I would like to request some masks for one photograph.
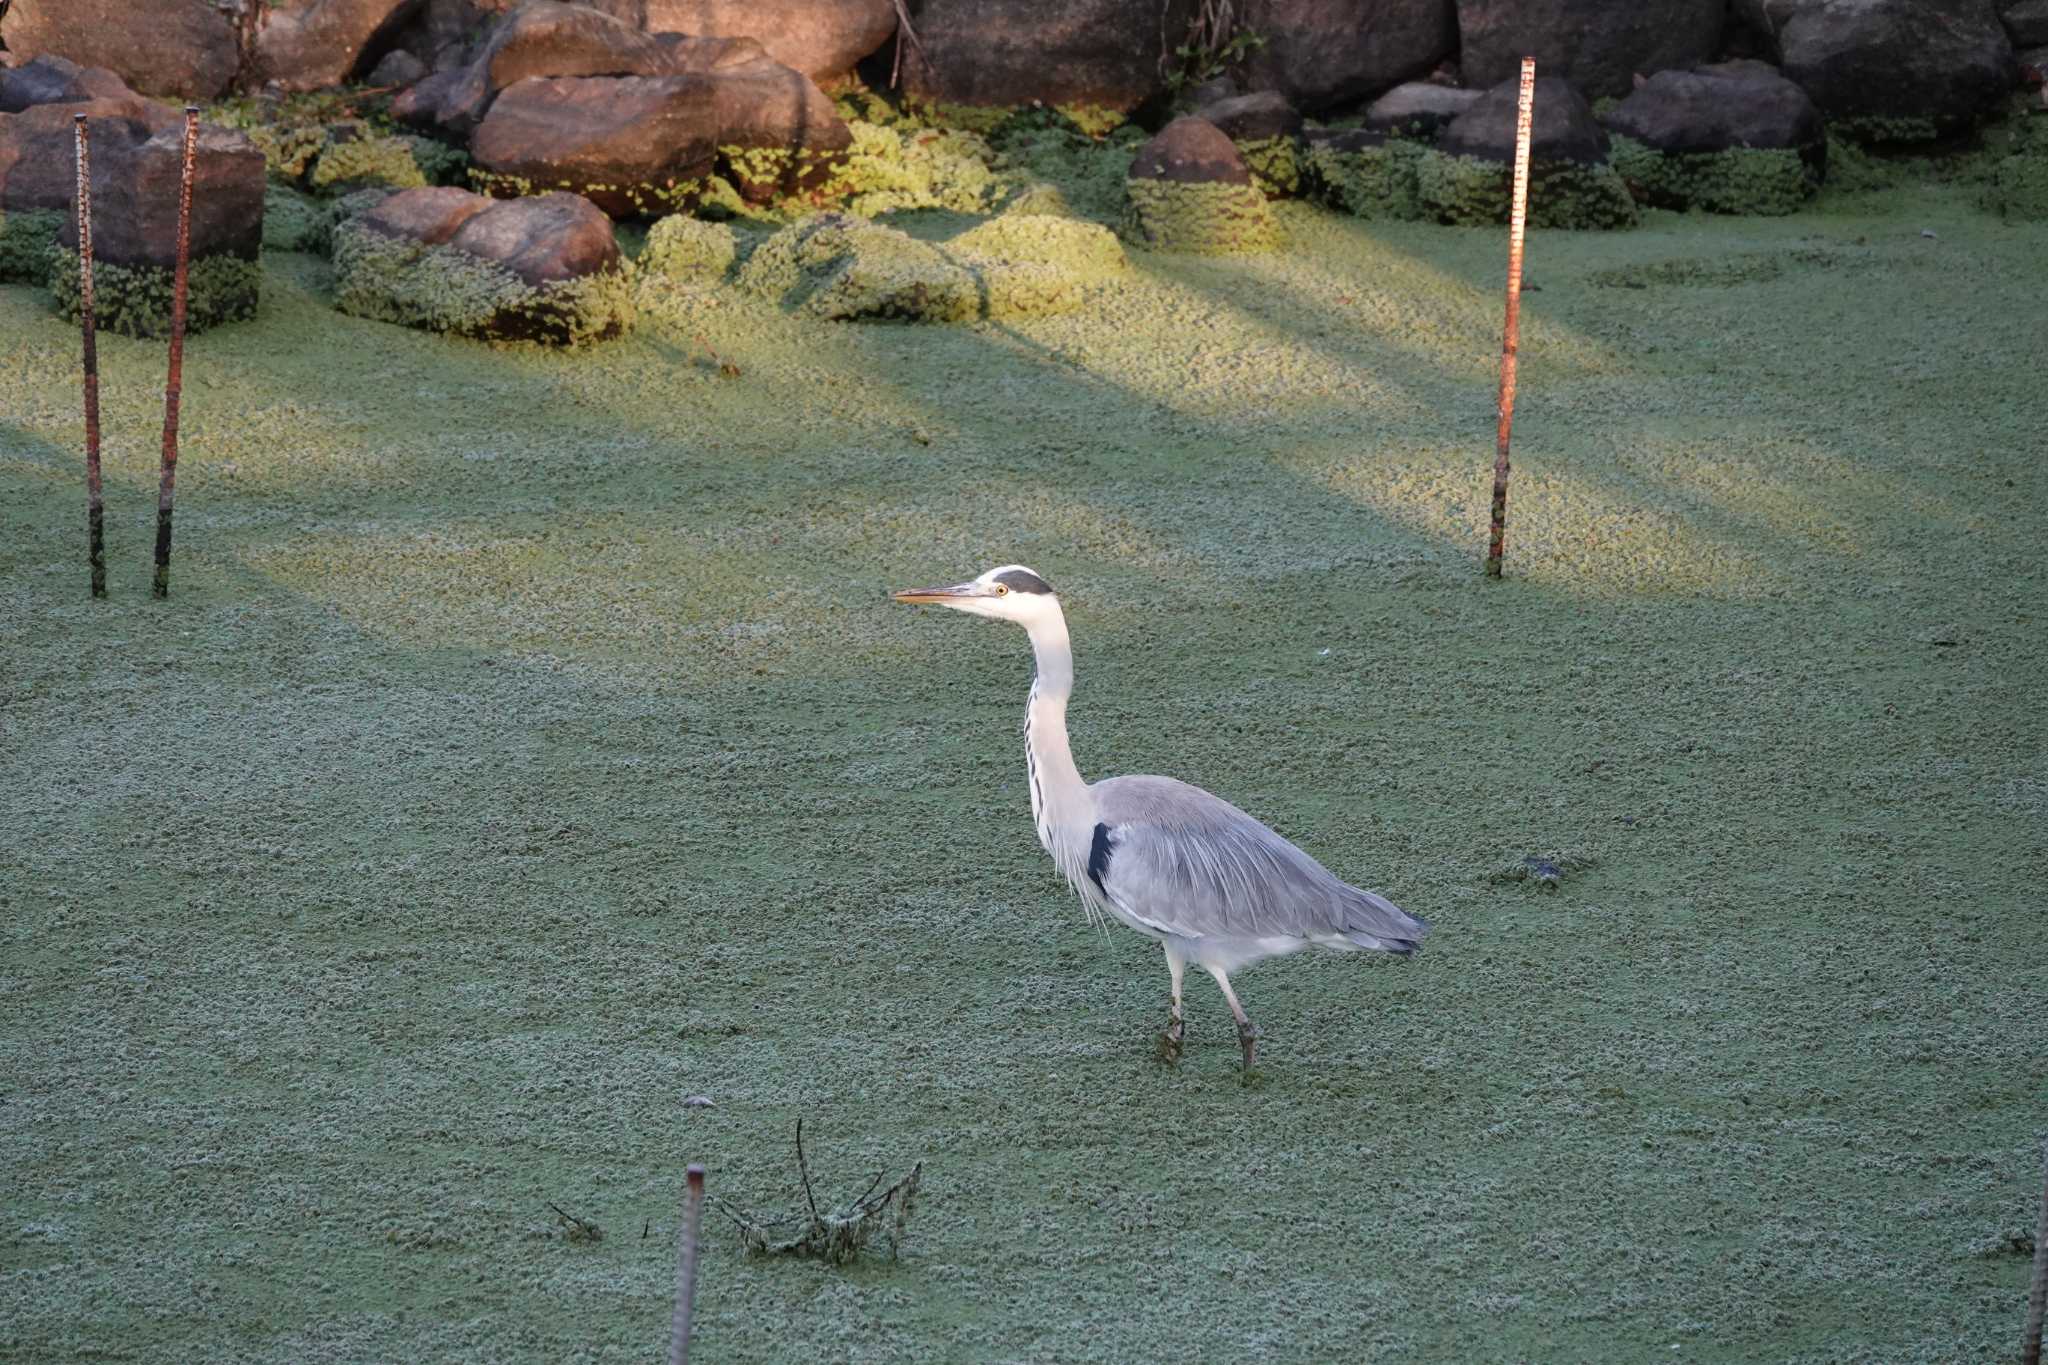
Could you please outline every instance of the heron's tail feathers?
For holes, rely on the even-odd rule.
[[[1406,957],[1418,950],[1430,927],[1427,922],[1404,911],[1377,893],[1352,888],[1356,898],[1343,937],[1360,948],[1391,953]]]

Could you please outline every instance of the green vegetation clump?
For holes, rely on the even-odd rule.
[[[1150,248],[1173,252],[1216,255],[1257,253],[1277,249],[1279,242],[1277,227],[1265,197],[1255,186],[1214,183],[1187,183],[1140,178],[1127,182],[1128,207],[1123,227],[1125,237]]]
[[[858,120],[849,125],[854,141],[823,196],[843,200],[850,211],[868,217],[910,209],[940,209],[963,213],[987,213],[1007,189],[993,168],[996,152],[982,136],[964,130],[900,129]]]
[[[624,272],[605,272],[533,287],[502,266],[459,250],[386,235],[351,219],[338,225],[333,232],[335,307],[356,316],[483,340],[531,340],[557,346],[584,345],[625,332],[633,317],[633,295]]]
[[[433,138],[419,135],[407,135],[403,139],[410,146],[412,158],[429,185],[460,186],[466,183],[468,169],[471,163],[467,152]]]
[[[1269,198],[1290,198],[1302,193],[1304,181],[1304,160],[1300,142],[1292,137],[1279,136],[1270,138],[1239,140],[1234,143],[1252,176],[1253,184]]]
[[[174,274],[172,269],[145,265],[127,266],[96,259],[94,266],[95,321],[100,329],[136,338],[168,337],[171,322]],[[188,266],[186,329],[194,333],[222,324],[254,318],[257,309],[262,271],[259,263],[228,254],[193,257]],[[61,246],[53,249],[49,282],[59,314],[75,322],[80,316],[79,255]]]
[[[833,212],[792,224],[765,240],[748,255],[735,276],[740,288],[803,315],[822,319],[958,322],[1066,311],[1086,301],[1096,289],[1128,269],[1121,248],[1106,228],[1072,219],[1020,215],[995,218],[945,243],[924,242],[899,230]]]
[[[315,250],[323,232],[323,222],[329,211],[327,206],[290,187],[273,183],[266,186],[262,245],[265,250],[290,251]]]
[[[1427,145],[1410,139],[1395,138],[1376,146],[1347,150],[1326,142],[1312,147],[1308,157],[1309,178],[1318,196],[1331,205],[1366,219],[1417,221],[1425,216],[1418,170]]]
[[[2009,218],[2037,221],[2048,219],[2048,117],[2020,116],[1998,131],[1990,141],[1990,158],[1979,200],[1986,209]]]
[[[51,271],[59,234],[65,215],[59,210],[0,211],[0,283],[46,284]]]
[[[1006,215],[1072,217],[1078,216],[1059,186],[1046,182],[1033,182],[1020,188],[1002,205],[1001,212]]]
[[[996,171],[1018,184],[1043,184],[1057,189],[1073,213],[1103,224],[1117,224],[1126,206],[1125,183],[1132,162],[1145,139],[1143,131],[1133,126],[1120,127],[1104,140],[1091,139],[1053,119],[1019,119],[990,139],[998,154]]]
[[[366,136],[330,143],[322,150],[306,178],[315,191],[339,192],[377,185],[398,189],[422,187],[430,183],[415,158],[411,139],[393,136],[375,137]]]
[[[1538,161],[1530,166],[1529,225],[1542,228],[1607,229],[1634,226],[1638,220],[1637,206],[1621,176],[1609,165]],[[1503,163],[1427,149],[1418,165],[1418,184],[1421,201],[1428,214],[1447,224],[1471,225],[1507,223],[1511,202],[1511,168]]]
[[[1612,140],[1612,165],[1625,183],[1649,204],[1676,209],[1696,208],[1716,213],[1779,216],[1794,213],[1818,190],[1820,178],[1795,149],[1732,148],[1710,153],[1667,154],[1631,138],[1616,135]]]
[[[660,275],[684,284],[713,284],[725,278],[740,256],[739,238],[731,227],[678,214],[662,218],[648,232],[645,247],[635,265],[643,275]]]

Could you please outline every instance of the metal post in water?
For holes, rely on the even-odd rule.
[[[1509,260],[1504,335],[1499,388],[1496,460],[1492,493],[1490,533],[1484,573],[1491,578],[1501,577],[1507,492],[1510,469],[1510,436],[1515,395],[1521,284],[1531,142],[1535,61],[1525,56],[1521,66],[1510,224]]]
[[[74,115],[76,167],[76,209],[79,244],[83,390],[88,524],[88,553],[91,597],[104,599],[107,595],[104,544],[104,509],[100,453],[100,422],[96,342],[96,324],[91,223],[91,179],[88,118],[85,114]]]
[[[174,491],[184,334],[186,322],[191,204],[199,110],[196,105],[186,105],[185,114],[168,373],[166,389],[153,586],[154,597],[168,597]]]

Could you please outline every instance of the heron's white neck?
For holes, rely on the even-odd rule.
[[[1073,657],[1064,617],[1055,602],[1050,613],[1027,627],[1036,657],[1037,671],[1027,708],[1026,737],[1033,809],[1042,841],[1048,841],[1051,828],[1093,823],[1093,808],[1086,786],[1072,758],[1066,723],[1066,707],[1073,687]]]

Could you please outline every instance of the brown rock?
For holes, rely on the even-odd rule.
[[[113,148],[147,140],[157,128],[182,127],[182,118],[162,105],[132,97],[121,100],[103,100],[39,105],[17,114],[0,114],[0,211],[72,210],[75,188],[74,115],[85,112],[90,121],[96,163],[101,145]]]
[[[255,40],[254,61],[257,80],[289,90],[312,90],[340,84],[356,74],[378,37],[387,35],[408,17],[420,0],[279,0],[268,8]]]
[[[405,238],[429,245],[445,244],[468,220],[491,208],[495,201],[463,189],[439,186],[409,189],[388,196],[352,220],[360,226],[384,236]]]
[[[1401,84],[1372,102],[1365,112],[1363,126],[1383,132],[1411,136],[1430,137],[1477,102],[1483,92],[1427,83],[1412,82]]]
[[[482,170],[544,189],[567,189],[584,195],[616,217],[662,214],[691,201],[703,178],[721,169],[745,195],[758,200],[800,189],[826,177],[831,157],[851,145],[851,134],[818,87],[788,67],[759,58],[725,66],[719,54],[693,44],[677,45],[679,65],[692,53],[712,69],[657,76],[524,79],[499,95],[472,140],[471,155]]]
[[[1141,147],[1129,171],[1130,177],[1184,183],[1251,184],[1249,171],[1229,136],[1204,119],[1189,116],[1175,119]]]
[[[1073,104],[1099,106],[1127,112],[1164,94],[1166,81],[1159,60],[1162,34],[1185,34],[1194,0],[1135,3],[1131,0],[907,0],[919,47],[905,44],[901,59],[902,87],[916,102],[1008,107]]]
[[[1304,123],[1302,115],[1277,91],[1269,90],[1252,94],[1229,97],[1200,105],[1195,116],[1210,123],[1234,141],[1258,141],[1275,138],[1299,137]]]
[[[103,67],[86,68],[55,54],[43,54],[12,69],[0,71],[0,112],[13,113],[38,105],[56,103],[74,103],[98,99],[122,100],[139,98],[115,72]]]
[[[0,40],[21,62],[49,52],[86,66],[108,68],[142,94],[210,100],[224,93],[237,71],[239,56],[233,31],[220,12],[204,0],[13,0],[0,21]]]
[[[182,162],[183,126],[182,118],[141,138],[142,125],[132,122],[94,123],[92,152],[94,256],[114,264],[168,267],[175,265]],[[194,258],[227,254],[255,261],[261,246],[266,176],[263,154],[241,132],[202,124],[197,141],[191,209],[190,244]],[[77,249],[76,220],[67,214],[61,238],[64,247]],[[62,110],[69,106],[43,106],[42,110]]]
[[[1463,74],[1467,85],[1480,89],[1518,76],[1523,55],[1535,56],[1538,76],[1563,77],[1590,97],[1628,94],[1636,74],[1691,67],[1711,57],[1719,46],[1728,0],[1579,0],[1457,0]]]
[[[1458,41],[1455,0],[1245,0],[1240,27],[1264,37],[1265,45],[1250,54],[1243,65],[1250,86],[1281,91],[1295,106],[1313,111],[1358,101],[1428,72],[1437,61],[1456,50]]]
[[[1538,161],[1602,164],[1609,159],[1609,139],[1584,98],[1563,78],[1538,76],[1533,97],[1531,158]],[[1510,164],[1514,160],[1520,76],[1489,88],[1470,108],[1447,125],[1437,141],[1440,151]]]
[[[620,268],[621,258],[611,219],[585,198],[565,193],[550,194],[496,202],[466,217],[446,242],[448,246],[503,265],[527,284],[535,286]]]
[[[821,84],[848,76],[857,62],[881,48],[897,30],[897,16],[892,0],[645,0],[645,28],[654,33],[672,32],[701,37],[750,38],[760,41],[768,56]]]

